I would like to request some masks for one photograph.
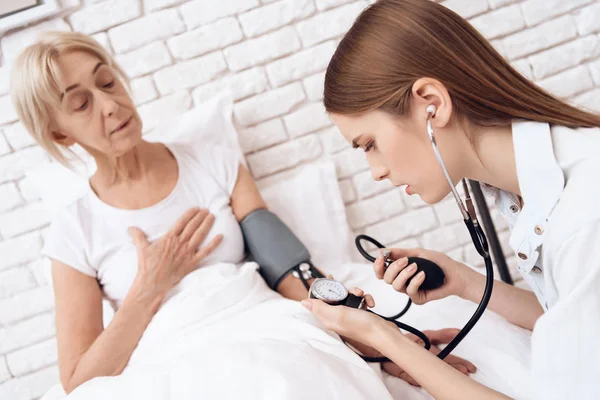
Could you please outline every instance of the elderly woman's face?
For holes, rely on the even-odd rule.
[[[54,124],[51,128],[54,140],[66,146],[78,143],[94,156],[118,157],[128,152],[141,140],[142,124],[133,102],[115,70],[100,61],[96,56],[80,51],[76,51],[60,55],[58,62],[62,76],[61,105],[59,109],[55,109],[53,115]]]

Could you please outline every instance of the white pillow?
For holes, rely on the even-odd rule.
[[[204,144],[218,144],[239,151],[241,158],[245,162],[232,117],[233,107],[232,94],[230,90],[225,90],[207,101],[182,114],[166,120],[150,132],[144,135],[144,139],[151,142],[176,143],[194,143],[200,141]],[[43,203],[53,217],[58,210],[72,202],[84,193],[88,185],[87,180],[95,170],[95,165],[91,156],[86,164],[78,162],[75,165],[76,172],[54,162],[42,164],[27,172],[26,175],[39,194]]]

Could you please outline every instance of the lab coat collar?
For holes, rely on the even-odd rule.
[[[554,152],[552,138],[549,124],[530,121],[514,121],[512,125],[513,139],[518,180],[524,205],[516,223],[510,238],[510,244],[517,254],[521,261],[519,264],[522,270],[527,273],[534,267],[539,255],[539,248],[542,244],[550,215],[557,204],[564,188],[565,181],[563,172],[556,160]]]
[[[486,192],[496,197],[496,204],[500,211],[509,221],[513,228],[509,242],[511,247],[519,257],[518,264],[522,272],[529,273],[536,263],[539,257],[539,249],[542,243],[551,213],[558,202],[564,187],[565,181],[563,172],[556,160],[553,147],[553,143],[549,124],[531,121],[519,121],[515,120],[512,124],[512,134],[518,180],[524,205],[522,209],[519,209],[518,198],[513,194],[485,185]]]

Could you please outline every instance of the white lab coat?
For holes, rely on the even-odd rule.
[[[595,343],[600,337],[600,129],[574,129],[527,121],[514,121],[512,127],[518,179],[524,206],[520,209],[518,199],[512,194],[487,185],[482,185],[483,191],[494,197],[496,205],[511,226],[510,246],[517,256],[518,268],[524,279],[535,293],[545,312],[536,323],[532,336],[532,380],[537,399],[600,399],[600,347]]]

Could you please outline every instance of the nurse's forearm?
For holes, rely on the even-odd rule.
[[[491,298],[487,308],[499,314],[512,323],[529,330],[533,330],[536,320],[543,314],[543,310],[536,297],[533,292],[515,287],[495,279]],[[461,297],[474,302],[479,303],[483,295],[485,284],[485,276],[475,271],[471,270],[468,280],[469,283]]]
[[[382,332],[377,341],[380,344],[376,347],[416,381],[430,394],[437,400],[505,400],[510,398],[469,378],[416,343],[408,339],[398,330],[394,328],[390,329],[384,328],[386,332]]]

